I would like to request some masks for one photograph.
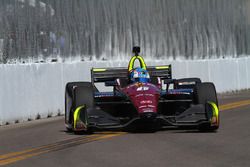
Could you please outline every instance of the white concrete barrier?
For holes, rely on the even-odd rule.
[[[5,124],[6,122],[25,121],[28,119],[34,119],[39,115],[42,117],[57,115],[59,112],[64,114],[64,91],[66,82],[79,81],[90,81],[90,67],[108,67],[127,66],[127,62],[78,62],[76,63],[35,64],[11,65],[0,65],[0,124]],[[200,60],[190,61],[148,61],[147,65],[153,65],[172,64],[173,78],[194,77],[200,77],[204,81],[214,82],[216,86],[217,92],[223,92],[250,88],[250,58],[239,58],[237,59]]]

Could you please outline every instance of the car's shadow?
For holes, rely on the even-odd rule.
[[[154,129],[138,129],[120,130],[105,131],[87,132],[76,132],[65,130],[60,130],[60,132],[70,135],[89,135],[102,132],[111,132],[109,133],[116,132],[124,132],[132,134],[150,134],[160,132],[177,133],[215,133],[218,131],[201,131],[197,129],[191,128],[179,128],[173,127],[175,128],[169,127],[171,128]]]
[[[171,133],[215,133],[218,131],[202,131],[198,129],[190,128],[164,128],[157,131],[167,131]]]
[[[68,135],[75,135],[73,136],[78,135],[84,136],[83,135],[87,136],[91,134],[90,133],[80,132],[76,132],[65,130],[61,130],[58,132],[63,133],[64,133]]]

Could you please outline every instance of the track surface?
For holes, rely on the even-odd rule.
[[[54,118],[46,120],[42,120],[21,124],[5,126],[0,126],[0,165],[4,166],[41,167],[47,166],[60,167],[76,166],[107,167],[120,166],[118,167],[139,166],[148,167],[157,166],[161,167],[170,166],[216,166],[220,167],[237,166],[250,166],[250,94],[249,92],[236,95],[219,96],[219,104],[225,108],[221,113],[221,126],[217,133],[201,133],[196,131],[186,130],[173,130],[161,131],[154,133],[144,133],[130,134],[117,132],[115,133],[98,133],[90,136],[84,135],[75,135],[65,132],[63,117]],[[233,102],[242,101],[239,103],[233,103]]]

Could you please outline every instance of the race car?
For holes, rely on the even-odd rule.
[[[155,131],[166,128],[193,128],[202,131],[216,131],[219,127],[219,111],[216,90],[214,84],[210,82],[203,82],[198,78],[192,78],[172,79],[171,65],[151,66],[147,66],[142,56],[139,55],[140,51],[140,47],[133,47],[134,56],[130,59],[128,68],[121,67],[113,68],[91,68],[91,82],[73,82],[67,83],[65,93],[65,123],[67,130],[75,132],[91,132],[105,130],[120,130],[131,131],[139,129],[144,130],[151,130]],[[99,91],[95,84],[103,82],[106,87],[112,87],[112,91]],[[139,61],[138,67],[135,67],[135,60]]]

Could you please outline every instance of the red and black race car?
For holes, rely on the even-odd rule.
[[[91,68],[91,82],[71,82],[66,84],[65,99],[65,123],[66,127],[69,131],[80,132],[86,132],[102,130],[154,130],[171,127],[184,128],[194,128],[203,131],[216,131],[219,127],[219,114],[217,96],[214,84],[209,82],[203,82],[198,78],[194,78],[172,79],[171,65],[157,66],[151,66],[147,67],[142,57],[137,54],[141,51],[139,47],[134,47],[133,51],[135,55],[131,58],[128,68]],[[113,90],[109,92],[102,92],[98,90],[95,84],[101,82],[109,87],[113,87]],[[137,59],[139,62],[140,66],[136,68],[133,67]]]

